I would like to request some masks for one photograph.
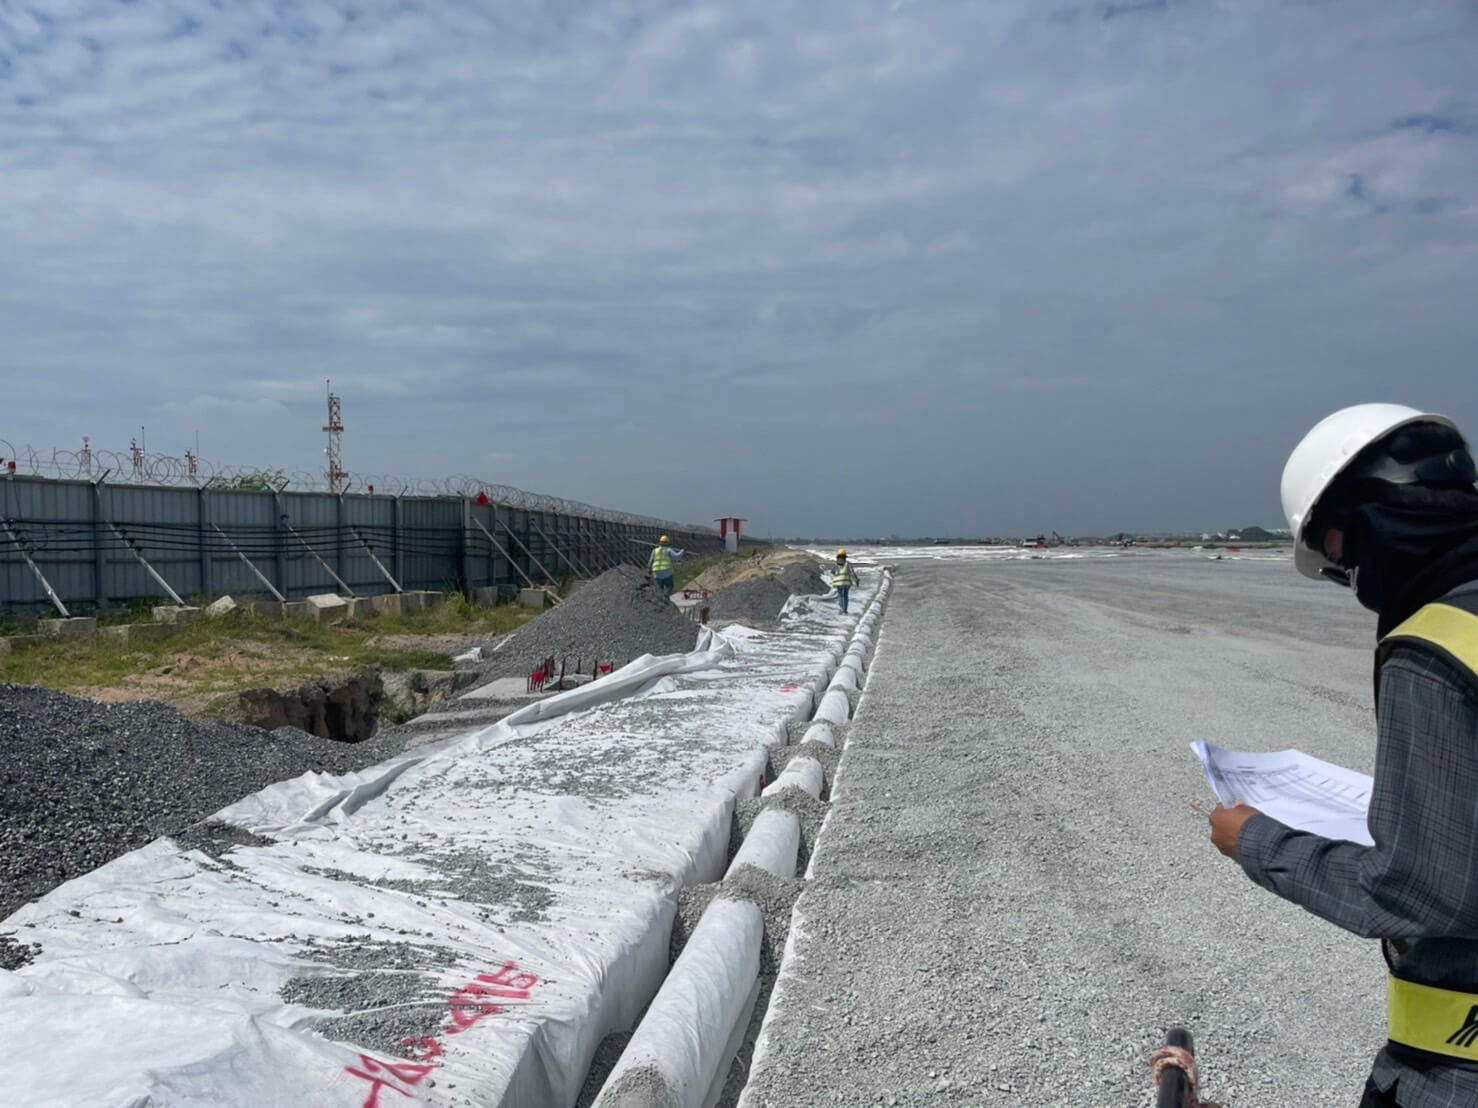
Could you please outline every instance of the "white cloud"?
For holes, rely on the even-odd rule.
[[[47,4],[50,24],[0,0],[0,370],[7,391],[0,435],[30,441],[125,438],[131,426],[212,418],[223,461],[316,465],[326,376],[346,398],[346,453],[419,475],[475,469],[496,453],[501,479],[632,509],[706,518],[714,500],[767,506],[775,530],[928,530],[963,511],[936,473],[981,474],[971,514],[1035,529],[1043,484],[1057,483],[1063,529],[1205,523],[1206,503],[1270,521],[1278,459],[1262,459],[1210,490],[1171,467],[1115,504],[1073,491],[1127,440],[1166,453],[1230,448],[1254,422],[1290,436],[1345,397],[1390,391],[1478,418],[1469,293],[1478,274],[1478,106],[1470,97],[1476,17],[1460,5],[1234,3],[995,5],[836,0],[685,5],[672,0],[594,0],[585,6],[283,3],[267,0]],[[884,488],[803,479],[867,450],[887,451]],[[1022,455],[1035,458],[1032,475],[1008,481]]]

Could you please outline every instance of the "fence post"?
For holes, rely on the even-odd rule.
[[[274,558],[276,569],[278,592],[286,598],[291,598],[291,593],[288,587],[286,568],[286,552],[287,540],[285,524],[286,514],[281,488],[273,488],[275,542],[275,553]]]
[[[469,561],[469,532],[471,525],[471,500],[464,495],[460,498],[461,510],[461,523],[458,534],[457,564],[461,588],[464,598],[470,603],[473,596],[473,587]]]
[[[106,572],[107,560],[103,538],[103,531],[105,516],[102,503],[103,491],[102,477],[98,477],[91,482],[91,503],[93,530],[93,550],[94,602],[97,609],[102,610],[108,606],[109,600],[106,584]]]
[[[336,540],[335,553],[335,575],[340,579],[344,579],[345,518],[344,492],[339,492],[335,495],[336,513],[336,519],[335,536]]]
[[[208,491],[204,486],[197,488],[197,541],[199,545],[199,568],[202,596],[208,600],[213,597],[211,574],[211,556],[207,539],[207,529],[210,523],[208,505]]]
[[[402,500],[404,496],[404,490],[393,499],[392,528],[392,538],[393,546],[392,555],[395,581],[405,581],[403,542]]]

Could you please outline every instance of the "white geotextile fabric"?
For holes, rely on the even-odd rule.
[[[302,775],[243,799],[215,817],[271,841],[232,849],[217,859],[162,838],[65,885],[12,915],[2,926],[43,949],[28,967],[0,974],[0,1044],[8,1103],[65,1106],[313,1104],[318,1108],[383,1104],[572,1105],[603,1036],[632,1026],[663,979],[678,888],[717,879],[724,869],[734,800],[756,794],[769,745],[784,741],[788,721],[807,718],[856,622],[819,598],[796,598],[773,633],[733,627],[692,654],[642,659],[603,680],[538,703],[494,726],[458,735],[353,775]],[[362,975],[366,970],[418,973],[432,985],[413,998],[430,1022],[411,1044],[362,1029],[382,1013],[351,1008],[353,1035],[313,1026],[346,1013],[285,1001],[283,987],[295,978]],[[495,892],[458,893],[470,856]]]
[[[610,1075],[594,1108],[654,1108],[652,1079],[631,1082],[633,1071],[661,1074],[661,1104],[671,1103],[680,1108],[699,1108],[708,1103],[717,1075],[727,1068],[729,1048],[740,1021],[749,1019],[759,967],[764,918],[757,904],[722,898],[715,900],[703,914],[661,990]]]
[[[746,865],[757,867],[784,879],[794,878],[796,869],[800,843],[800,821],[795,812],[774,806],[762,811],[756,818],[729,867],[731,873]]]
[[[777,777],[763,791],[762,796],[769,797],[791,787],[799,787],[814,798],[819,798],[824,782],[823,768],[818,760],[808,757],[796,757],[791,760]]]

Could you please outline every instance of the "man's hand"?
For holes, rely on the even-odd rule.
[[[1241,802],[1232,807],[1228,807],[1218,804],[1209,816],[1212,844],[1225,856],[1235,860],[1237,843],[1244,824],[1253,816],[1259,814],[1259,810]]]

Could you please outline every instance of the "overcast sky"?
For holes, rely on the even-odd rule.
[[[290,0],[0,0],[0,441],[121,448],[146,424],[149,449],[180,453],[200,435],[204,458],[294,469],[322,467],[324,379],[343,395],[347,469],[434,477],[458,472],[612,507],[693,521],[735,512],[772,534],[965,534],[1276,525],[1282,461],[1305,429],[1335,406],[1381,398],[1444,411],[1478,431],[1478,6],[1413,0],[804,0],[438,0],[295,3]]]

